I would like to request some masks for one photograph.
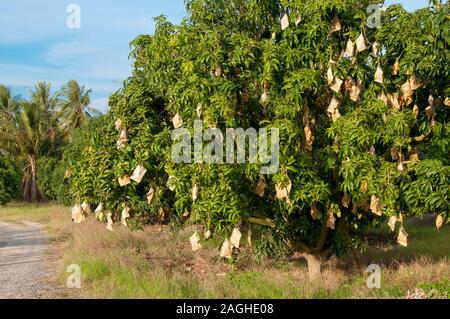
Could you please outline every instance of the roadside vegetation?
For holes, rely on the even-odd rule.
[[[222,239],[216,237],[207,242],[205,249],[197,253],[191,251],[188,239],[191,229],[179,233],[160,225],[148,226],[142,231],[132,231],[122,226],[112,233],[91,219],[80,225],[73,225],[68,218],[71,211],[56,204],[31,205],[27,204],[11,204],[1,209],[2,219],[7,221],[30,220],[45,224],[52,235],[51,249],[57,248],[63,262],[59,264],[59,284],[64,285],[67,278],[66,267],[72,264],[80,265],[82,273],[82,288],[77,294],[83,297],[112,298],[403,298],[407,296],[441,298],[450,296],[450,251],[448,245],[450,238],[450,227],[444,227],[436,234],[432,219],[410,221],[411,244],[408,248],[398,247],[387,228],[366,234],[372,245],[364,254],[358,253],[340,260],[331,260],[324,267],[323,280],[309,283],[307,267],[302,260],[274,259],[256,259],[246,244],[242,246],[240,255],[233,262],[225,263],[216,257]],[[382,270],[381,289],[367,289],[367,266],[374,263],[380,265]]]
[[[133,73],[109,99],[109,111],[103,115],[89,106],[91,91],[72,80],[55,93],[49,83],[37,83],[26,100],[0,85],[0,205],[13,202],[0,210],[0,220],[34,219],[48,225],[65,264],[80,264],[83,272],[83,292],[92,297],[174,297],[287,298],[403,297],[407,294],[445,296],[449,278],[450,168],[450,87],[449,83],[450,3],[436,0],[428,7],[411,13],[394,4],[382,12],[380,28],[367,27],[367,8],[372,1],[285,0],[190,0],[186,2],[188,17],[176,26],[160,15],[153,35],[138,35],[130,44]],[[214,129],[214,140],[223,140],[227,128],[272,128],[279,136],[278,169],[267,174],[262,156],[253,164],[248,150],[245,163],[174,162],[173,150],[179,141],[171,136],[178,129],[189,135],[200,121],[201,130]],[[365,282],[366,271],[369,264],[379,264],[383,269],[382,289],[369,290]],[[204,140],[202,156],[222,154]],[[192,160],[193,150],[190,143],[182,154]],[[253,143],[264,150],[261,140]],[[20,199],[33,205],[16,204]],[[233,148],[239,138],[232,136]]]

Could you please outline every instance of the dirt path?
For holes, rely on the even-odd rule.
[[[37,298],[47,298],[58,295],[58,289],[51,285],[48,279],[55,276],[55,271],[48,267],[48,255],[46,254],[49,242],[49,238],[44,231],[44,226],[36,223],[23,221],[16,223],[10,223],[0,222],[0,299]]]

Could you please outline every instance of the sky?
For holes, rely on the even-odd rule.
[[[108,97],[121,87],[122,82],[131,75],[131,62],[128,58],[130,41],[140,34],[153,34],[155,25],[153,18],[164,14],[172,23],[179,23],[186,14],[183,0],[68,0],[0,0],[0,83],[12,89],[12,94],[26,97],[37,81],[51,82],[53,90],[57,90],[69,80],[73,79],[93,90],[91,97],[91,106],[95,107],[103,112],[107,111]],[[387,0],[385,4],[402,3],[406,9],[413,10],[427,6],[429,0]],[[80,28],[68,28],[67,21],[77,22],[69,18],[74,16],[70,6],[75,3],[80,10]]]

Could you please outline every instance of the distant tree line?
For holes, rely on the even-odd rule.
[[[51,84],[39,81],[31,91],[28,99],[18,96],[14,96],[10,89],[0,83],[0,204],[5,204],[11,200],[21,198],[25,201],[34,202],[56,199],[62,188],[64,172],[58,167],[63,155],[64,149],[70,142],[74,132],[94,117],[102,115],[99,111],[89,106],[91,91],[71,79],[61,90],[51,93]]]

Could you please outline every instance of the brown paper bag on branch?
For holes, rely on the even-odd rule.
[[[335,229],[335,225],[336,219],[334,215],[334,212],[330,212],[329,215],[327,222],[327,227],[333,230]]]
[[[395,228],[397,221],[398,220],[396,216],[391,216],[389,220],[388,225],[390,228],[393,233],[395,230]]]
[[[403,96],[406,100],[414,94],[413,90],[411,88],[410,81],[406,81],[402,86],[401,89],[401,93],[402,91]]]
[[[383,101],[386,106],[388,103],[388,99],[384,92],[384,90],[378,97],[379,100]]]
[[[414,91],[422,87],[422,85],[421,83],[415,74],[409,79],[410,85],[410,89]]]
[[[79,224],[85,220],[86,219],[84,215],[83,210],[81,206],[82,205],[76,204],[72,209],[72,219],[75,223]]]
[[[310,213],[313,220],[317,220],[319,216],[318,215],[318,211],[316,203],[313,203],[311,207]]]
[[[404,230],[403,226],[402,226],[399,233],[397,240],[398,244],[399,244],[404,247],[407,247],[408,245],[408,238],[409,236],[405,229]]]
[[[123,128],[123,123],[121,119],[118,119],[117,121],[116,119],[115,126],[116,131],[121,132],[124,127]]]
[[[430,94],[428,101],[429,105],[425,110],[427,117],[431,118],[433,119],[436,115],[436,105],[435,98],[431,95]]]
[[[155,190],[152,186],[146,196],[148,204],[151,205],[154,199],[155,194]]]
[[[230,243],[236,248],[239,248],[240,244],[240,239],[241,241],[242,234],[238,228],[235,228],[232,233],[232,235],[230,239]]]
[[[359,94],[360,96],[362,82],[360,81],[358,81],[357,84],[352,86],[350,94],[350,98],[352,101],[357,102],[359,99]]]
[[[372,53],[374,56],[378,56],[379,53],[379,49],[380,45],[378,41],[375,41],[372,46]]]
[[[361,52],[367,49],[367,47],[365,43],[365,39],[363,34],[361,33],[357,39],[356,41],[357,51],[360,52]]]
[[[260,104],[264,107],[266,107],[269,103],[269,96],[267,90],[264,90],[261,96],[260,100]]]
[[[119,184],[122,187],[129,185],[131,182],[131,180],[129,176],[128,175],[124,175],[124,176],[120,178],[120,177],[118,178]]]
[[[351,57],[353,56],[354,50],[354,45],[350,38],[347,43],[345,52],[344,52],[346,56]]]
[[[255,188],[255,193],[260,197],[264,197],[266,185],[265,180],[262,178],[260,178]]]
[[[131,177],[131,180],[133,180],[139,184],[141,182],[147,171],[147,170],[144,166],[140,165],[138,165],[135,169]]]
[[[330,88],[337,93],[339,93],[341,90],[343,82],[343,80],[338,77],[335,77],[333,84]]]
[[[193,202],[196,202],[198,198],[199,188],[197,184],[194,184],[191,191],[192,198]]]
[[[413,112],[416,117],[418,116],[420,111],[418,106],[416,105],[414,105],[413,110]]]
[[[335,97],[333,97],[327,110],[328,113],[331,118],[335,121],[340,117],[339,109],[340,105],[340,101]]]
[[[140,165],[138,165],[134,170],[133,175],[131,175],[131,179],[137,183],[139,184],[142,180],[147,172],[147,170],[144,166]]]
[[[334,77],[332,69],[332,67],[330,66],[327,71],[327,81],[328,85],[331,85],[334,81]]]
[[[398,75],[400,68],[399,58],[398,60],[397,58],[392,68],[391,73],[391,74],[396,76],[397,75]]]
[[[112,232],[113,230],[113,224],[112,213],[110,212],[108,213],[107,214],[107,228],[106,226],[107,230],[108,230]]]
[[[450,98],[448,97],[446,97],[444,101],[444,105],[448,106],[449,108],[450,106]]]
[[[279,199],[284,199],[288,197],[291,191],[292,185],[291,181],[289,180],[288,184],[285,186],[277,185],[276,188],[276,197]]]
[[[117,142],[117,148],[120,150],[124,149],[127,143],[128,142],[126,129],[122,129],[120,133],[119,138]]]
[[[351,200],[351,199],[348,193],[345,193],[342,199],[342,206],[345,208],[349,208]]]
[[[220,257],[226,258],[230,259],[232,257],[233,247],[231,243],[228,239],[225,239],[225,240],[221,248],[220,253]]]
[[[380,199],[377,196],[373,195],[372,195],[371,199],[370,210],[375,214],[378,216],[382,216],[382,203]]]
[[[214,72],[215,77],[217,77],[218,78],[223,76],[223,69],[221,65],[219,64],[217,64]]]
[[[280,24],[281,22],[281,27],[282,31],[283,31],[289,27],[289,17],[287,13],[286,14],[285,13],[281,19]]]
[[[172,122],[175,129],[177,129],[183,126],[183,121],[181,116],[178,111],[174,117],[173,116]]]
[[[195,232],[190,238],[190,242],[192,250],[195,252],[201,249],[202,249],[202,245],[200,243],[200,237],[198,233],[199,232]]]
[[[82,208],[83,213],[85,217],[91,216],[92,212],[90,205],[85,201],[84,201],[81,206]]]
[[[381,68],[379,64],[375,73],[374,81],[378,83],[383,84],[384,80],[383,79],[383,74],[384,74],[382,69]]]
[[[341,23],[338,17],[334,17],[331,23],[331,32],[333,33],[341,31],[342,28]]]
[[[398,98],[398,93],[394,93],[392,94],[388,94],[387,96],[388,100],[388,104],[392,106],[395,109],[400,109],[400,104]]]
[[[122,210],[121,217],[121,221],[122,225],[126,227],[128,226],[127,221],[128,218],[130,218],[130,214],[131,208],[130,206],[126,205],[124,209]]]
[[[304,127],[305,139],[305,149],[309,151],[312,151],[313,149],[314,140],[315,140],[313,133],[309,125],[309,124]]]
[[[95,210],[95,218],[99,221],[103,221],[104,215],[103,209],[103,205],[104,204],[100,203]]]
[[[441,230],[439,229],[443,226],[444,220],[442,215],[438,215],[436,219],[436,226],[437,230]]]
[[[347,77],[347,78],[344,82],[344,91],[347,93],[351,93],[353,86],[357,85],[356,84],[356,83],[351,77]]]

